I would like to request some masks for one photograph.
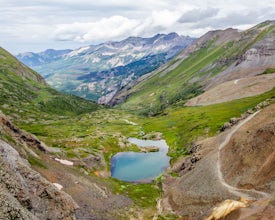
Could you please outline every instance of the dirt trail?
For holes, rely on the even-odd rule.
[[[189,216],[190,219],[203,219],[221,205],[225,200],[231,200],[229,206],[237,202],[243,202],[246,208],[242,208],[238,207],[234,210],[230,209],[228,220],[244,219],[248,216],[254,217],[261,216],[275,216],[273,211],[274,207],[270,201],[274,201],[274,190],[273,190],[275,173],[273,168],[275,159],[274,154],[274,140],[275,124],[274,117],[275,103],[258,112],[249,115],[235,125],[225,131],[214,137],[207,138],[197,142],[198,149],[193,155],[181,159],[174,164],[170,171],[178,173],[178,177],[174,177],[168,174],[164,177],[162,186],[164,192],[161,204],[163,209],[163,214],[171,211],[180,216]],[[198,161],[192,163],[191,158],[200,157]]]
[[[265,209],[265,208],[268,204],[271,198],[271,195],[267,193],[253,189],[247,190],[249,189],[240,189],[236,187],[232,186],[227,183],[226,182],[223,176],[221,169],[221,151],[229,142],[231,138],[243,125],[249,121],[256,115],[260,112],[258,111],[248,117],[240,123],[228,133],[224,140],[219,146],[218,155],[217,168],[219,180],[222,185],[226,188],[233,194],[242,198],[243,198],[248,201],[253,201],[257,200],[254,202],[249,206],[245,209],[243,209],[240,213],[239,219],[244,219],[256,213]]]
[[[258,198],[258,195],[263,198],[270,198],[270,195],[267,193],[255,190],[254,189],[250,190],[246,190],[237,188],[232,186],[225,182],[223,175],[221,171],[221,159],[220,157],[221,151],[229,142],[234,133],[239,130],[242,126],[250,120],[257,114],[260,112],[258,111],[253,114],[249,116],[244,120],[240,123],[234,128],[230,132],[226,137],[224,141],[220,144],[218,154],[218,160],[217,164],[219,181],[221,182],[223,186],[224,186],[232,193],[237,196],[238,196],[249,199],[254,199]]]

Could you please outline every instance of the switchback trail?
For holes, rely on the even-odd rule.
[[[246,123],[252,119],[255,115],[259,113],[259,111],[256,112],[250,115],[245,119],[233,128],[226,136],[223,142],[219,145],[218,154],[218,160],[217,164],[218,176],[220,183],[226,188],[233,194],[237,196],[245,198],[251,200],[255,199],[259,199],[259,197],[263,199],[264,198],[270,198],[270,195],[267,193],[253,189],[252,190],[240,189],[236,187],[229,185],[224,179],[221,169],[221,151],[229,142],[231,138],[235,133],[237,131]]]

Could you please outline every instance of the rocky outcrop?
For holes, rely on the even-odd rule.
[[[233,56],[220,59],[218,62],[222,62],[226,64],[230,64],[227,68],[209,81],[205,83],[207,90],[224,82],[245,77],[252,76],[262,73],[265,69],[269,68],[273,68],[275,65],[274,59],[275,61],[275,21],[268,21],[264,23],[259,25],[258,25],[253,28],[241,33],[240,37],[234,40],[236,44],[246,44],[250,42],[246,47],[244,51],[240,51],[238,55]]]
[[[109,93],[106,95],[99,98],[97,102],[99,104],[108,104],[110,102],[117,92],[117,90],[116,88],[113,92]]]
[[[39,151],[46,152],[48,148],[44,143],[39,140],[33,135],[24,131],[23,131],[16,126],[0,111],[0,125],[1,131],[3,128],[3,131],[14,139],[15,139],[17,143],[19,143],[28,147],[31,147],[35,149],[38,149]]]
[[[1,189],[0,198],[0,219],[67,219],[65,220],[75,219],[75,212],[78,207],[71,197],[62,191],[60,191],[51,183],[46,180],[38,173],[32,169],[27,161],[21,158],[17,151],[11,146],[0,139],[0,191]]]
[[[98,154],[99,155],[90,155],[85,158],[79,159],[72,159],[72,160],[76,166],[80,166],[90,171],[97,169],[95,170],[101,169],[101,168],[106,166],[104,159],[102,155]]]
[[[223,123],[225,124],[221,127],[220,131],[224,131],[230,128],[235,125],[242,120],[243,120],[248,117],[248,116],[256,111],[258,111],[267,106],[271,103],[273,99],[268,99],[256,105],[255,108],[247,110],[248,111],[244,113],[239,117],[238,118],[234,117],[229,120],[229,122]]]
[[[193,169],[195,168],[196,164],[201,158],[201,154],[199,152],[200,147],[201,149],[201,145],[196,143],[192,145],[190,151],[188,152],[192,155],[186,157],[181,161],[177,163],[173,166],[173,172],[175,172],[180,176],[181,176],[187,173]]]

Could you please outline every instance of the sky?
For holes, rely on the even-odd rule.
[[[229,0],[225,1],[221,0],[30,0],[26,1],[22,0],[0,0],[0,46],[14,54],[29,51],[36,52],[43,51],[50,48],[55,49],[75,49],[84,46],[102,43],[106,41],[118,41],[126,38],[130,36],[150,37],[158,33],[165,33],[176,32],[182,35],[188,35],[192,37],[200,37],[208,31],[218,29],[225,29],[231,27],[243,30],[266,20],[275,20],[275,0]]]

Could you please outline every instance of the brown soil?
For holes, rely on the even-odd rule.
[[[74,200],[80,207],[76,214],[77,219],[120,219],[122,218],[121,214],[123,214],[127,208],[131,206],[132,204],[131,200],[123,196],[114,194],[109,190],[110,186],[102,181],[102,178],[98,178],[95,176],[88,175],[84,170],[69,166],[64,165],[57,162],[52,158],[49,158],[46,154],[43,158],[44,163],[47,165],[48,169],[36,168],[42,175],[52,182],[58,183],[62,185],[65,192],[72,196]]]
[[[237,209],[225,218],[229,220],[246,219],[271,219],[275,214],[274,204],[275,196],[275,167],[274,169],[275,135],[275,103],[260,112],[252,119],[239,128],[222,150],[220,155],[221,169],[225,182],[233,187],[250,190],[244,192],[249,194],[256,199],[249,202],[248,208]],[[234,127],[215,137],[204,140],[199,143],[201,146],[199,150],[193,154],[198,155],[202,158],[191,165],[190,169],[186,170],[183,164],[188,162],[188,158],[184,158],[176,163],[171,170],[178,173],[179,177],[173,177],[167,174],[163,182],[164,196],[162,204],[165,210],[172,210],[182,216],[189,216],[189,219],[204,219],[212,213],[212,209],[226,199],[239,200],[240,198],[232,193],[221,181],[218,175],[218,170],[217,166],[218,160],[218,148]],[[267,198],[263,195],[255,193],[254,189],[270,194],[270,198]]]
[[[186,104],[186,106],[207,105],[225,102],[233,100],[261,94],[270,90],[275,87],[275,74],[270,74],[266,75],[262,75],[244,78],[237,79],[223,83],[212,88],[208,90],[202,94],[190,100]]]
[[[221,153],[222,163],[222,170],[226,182],[231,185],[245,189],[254,189],[266,192],[270,194],[270,201],[266,198],[259,198],[259,200],[251,204],[251,206],[247,209],[243,209],[239,211],[239,218],[246,219],[275,219],[275,208],[274,204],[275,196],[275,103],[273,105],[265,109],[252,120],[241,127]]]

